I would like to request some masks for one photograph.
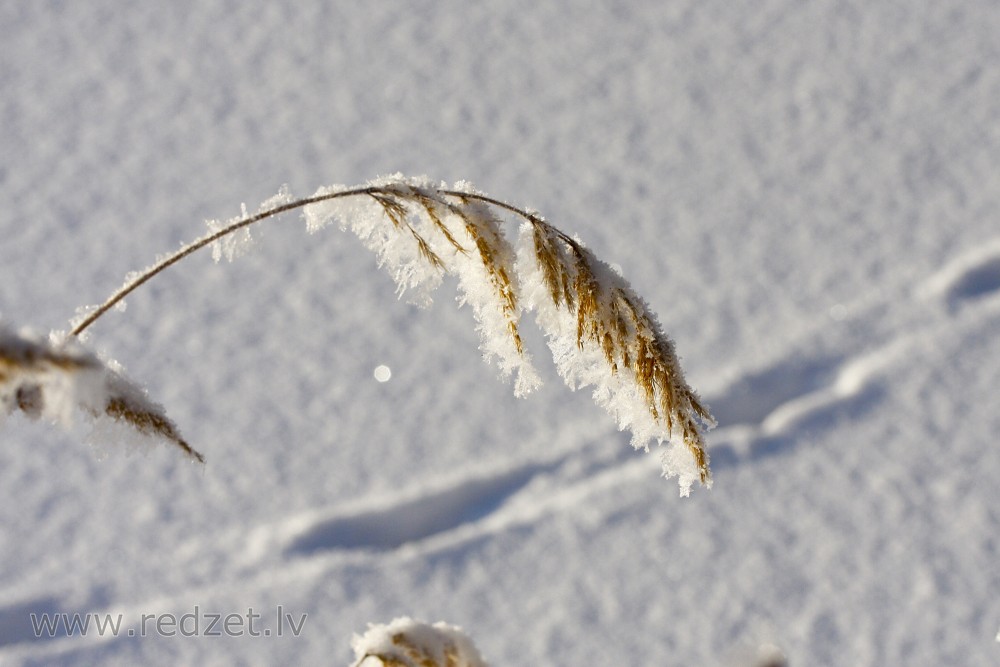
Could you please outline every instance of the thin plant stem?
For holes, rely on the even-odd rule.
[[[301,199],[283,204],[236,221],[221,229],[206,235],[187,245],[148,268],[113,294],[71,330],[70,336],[78,336],[132,292],[166,269],[202,248],[241,229],[283,213],[316,203],[347,197],[367,195],[398,195],[391,187],[365,186]],[[485,195],[451,190],[438,190],[440,195],[468,200],[474,200],[506,210],[536,225],[543,225],[554,231],[562,240],[575,248],[578,243],[534,214],[503,201]]]
[[[158,262],[127,283],[72,329],[69,335],[78,336],[105,313],[136,289],[164,270],[200,249],[238,230],[279,214],[308,205],[337,198],[368,194],[373,194],[378,188],[364,187],[306,198],[283,204],[237,221],[221,229],[211,233],[183,247],[178,251]]]

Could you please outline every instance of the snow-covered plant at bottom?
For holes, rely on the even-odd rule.
[[[769,643],[764,643],[757,648],[756,657],[752,667],[788,667],[788,660],[783,651],[776,645]]]
[[[0,325],[0,418],[18,410],[33,418],[45,417],[69,424],[76,409],[96,419],[111,419],[125,424],[141,434],[164,439],[179,447],[189,456],[200,462],[205,460],[180,435],[174,424],[164,413],[162,407],[150,401],[142,390],[128,380],[110,363],[103,362],[75,341],[52,342],[27,333],[15,333]]]
[[[457,627],[440,622],[431,625],[404,617],[385,625],[370,624],[368,630],[362,635],[355,635],[352,641],[352,647],[355,653],[355,661],[351,667],[479,667],[488,667],[470,639]]]
[[[710,486],[709,464],[702,432],[714,424],[709,412],[685,379],[673,345],[650,308],[621,275],[587,249],[582,242],[557,229],[538,214],[487,196],[464,181],[451,186],[395,175],[359,187],[324,187],[312,196],[294,201],[285,190],[263,204],[255,214],[209,223],[209,233],[143,271],[131,275],[124,286],[102,304],[76,322],[71,334],[78,335],[148,280],[202,247],[212,245],[215,259],[233,258],[246,251],[252,225],[294,209],[302,209],[309,233],[335,222],[357,235],[394,279],[400,292],[425,305],[445,274],[456,276],[463,302],[472,306],[486,359],[495,362],[505,376],[514,376],[514,393],[524,397],[541,383],[520,336],[520,314],[531,310],[545,335],[559,372],[570,388],[592,386],[595,401],[614,415],[620,428],[631,430],[633,446],[647,448],[650,441],[668,444],[661,458],[665,477],[677,476],[682,495],[687,495],[695,480]],[[503,230],[512,219],[519,223],[512,243]]]

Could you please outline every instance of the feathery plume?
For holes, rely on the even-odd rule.
[[[488,667],[470,639],[457,627],[440,622],[431,625],[404,617],[385,625],[370,624],[368,630],[362,635],[353,635],[352,646],[355,652],[355,661],[352,667],[378,666],[391,667]]]
[[[17,334],[0,325],[0,416],[19,411],[34,419],[46,417],[69,425],[76,410],[93,419],[107,417],[124,424],[143,434],[168,441],[199,462],[204,462],[204,458],[186,442],[161,407],[149,401],[144,392],[120,373],[75,342],[55,343],[25,333]]]
[[[515,375],[514,393],[524,396],[541,383],[520,336],[520,315],[531,310],[546,337],[560,375],[571,388],[592,386],[596,402],[614,415],[620,428],[631,430],[633,446],[647,449],[650,441],[668,444],[661,458],[665,477],[677,476],[682,496],[688,494],[694,481],[710,486],[710,469],[702,432],[715,425],[708,410],[685,380],[674,346],[648,305],[620,274],[598,258],[578,240],[566,235],[539,215],[488,196],[463,181],[450,188],[424,179],[407,178],[397,174],[351,188],[340,186],[321,189],[311,197],[293,201],[286,191],[264,204],[257,213],[210,226],[210,233],[131,278],[120,290],[76,324],[71,333],[76,336],[146,281],[203,246],[214,245],[216,259],[238,257],[252,225],[292,209],[302,209],[310,233],[335,221],[358,236],[395,280],[399,292],[424,305],[445,274],[457,276],[463,302],[471,305],[480,335],[485,359],[495,361],[504,376]],[[151,429],[179,444],[184,441],[155,419],[115,403],[114,414],[127,416],[143,433]],[[504,217],[522,220],[515,247],[503,232]]]

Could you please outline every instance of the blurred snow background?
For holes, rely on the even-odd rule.
[[[0,452],[0,661],[4,664],[349,664],[351,634],[402,615],[462,625],[491,664],[744,664],[762,643],[778,645],[794,664],[996,665],[1000,619],[1000,446],[1000,347],[1000,7],[994,2],[568,2],[244,3],[206,0],[155,4],[33,2],[0,4],[0,316],[9,324],[64,330],[77,307],[101,301],[133,270],[202,233],[206,219],[234,216],[288,186],[295,195],[393,172],[472,182],[494,196],[535,208],[622,270],[677,342],[689,379],[713,407],[721,427],[710,435],[716,488],[685,499],[586,396],[562,387],[537,338],[530,340],[547,385],[522,401],[480,360],[470,311],[455,308],[447,284],[429,311],[407,306],[356,239],[334,229],[309,237],[294,216],[262,227],[259,248],[233,265],[213,265],[208,252],[165,274],[93,328],[89,344],[126,365],[209,459],[203,472],[166,447],[131,456],[19,417],[6,422]],[[46,612],[185,613],[192,611],[273,615],[276,607],[309,617],[300,637],[33,637],[27,615]]]

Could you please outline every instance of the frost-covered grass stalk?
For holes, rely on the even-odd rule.
[[[387,624],[369,624],[367,631],[362,635],[355,634],[352,640],[355,659],[351,667],[488,667],[473,643],[461,628],[441,622],[430,624],[401,616]],[[745,664],[755,667],[788,667],[788,660],[779,647],[769,643],[759,645],[754,656],[747,656]]]
[[[354,667],[488,667],[471,640],[457,627],[441,622],[429,624],[404,617],[385,625],[371,624],[363,635],[355,635],[352,642],[355,655]]]
[[[209,222],[209,233],[143,271],[130,275],[125,285],[103,303],[76,321],[71,334],[76,337],[138,287],[200,248],[211,245],[215,259],[233,259],[248,249],[252,225],[291,210],[302,209],[309,232],[315,232],[334,222],[356,234],[394,278],[400,294],[424,305],[447,273],[456,276],[463,300],[474,312],[485,358],[496,363],[504,376],[513,377],[515,394],[525,396],[541,383],[520,335],[521,314],[531,310],[545,335],[559,373],[571,388],[592,386],[595,401],[614,415],[621,429],[631,430],[633,446],[647,448],[650,441],[668,444],[661,458],[665,476],[677,476],[682,495],[687,495],[695,480],[710,486],[709,464],[702,432],[714,424],[709,412],[685,380],[674,347],[649,307],[622,276],[575,239],[557,229],[538,214],[487,196],[464,181],[451,186],[396,175],[355,187],[330,186],[305,199],[293,200],[285,190],[261,205],[257,213],[222,222]],[[505,223],[518,222],[512,242],[504,232]],[[170,438],[198,457],[178,436]]]
[[[124,377],[113,362],[105,363],[72,340],[45,340],[26,333],[17,334],[0,325],[0,417],[18,410],[33,418],[45,417],[65,423],[71,422],[74,409],[80,409],[89,416],[96,418],[106,417],[126,424],[140,434],[164,439],[179,447],[188,455],[199,462],[205,461],[180,435],[174,424],[164,413],[162,407],[148,400],[144,391]]]

